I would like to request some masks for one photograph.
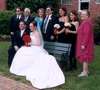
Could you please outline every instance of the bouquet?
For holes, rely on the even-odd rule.
[[[28,46],[26,47],[30,46],[31,40],[30,36],[27,34],[23,36],[23,39],[25,46]]]
[[[58,38],[58,34],[60,27],[60,25],[59,24],[55,24],[54,27],[54,33],[57,40]]]
[[[60,25],[59,24],[55,24],[54,27],[56,29],[60,29]]]

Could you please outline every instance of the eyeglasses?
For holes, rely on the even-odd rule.
[[[45,9],[48,11],[51,11],[51,9],[49,8]]]
[[[16,10],[16,12],[20,12],[20,10]]]

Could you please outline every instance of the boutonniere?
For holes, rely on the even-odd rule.
[[[50,15],[49,18],[50,21],[52,19]]]

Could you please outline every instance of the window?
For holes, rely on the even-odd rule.
[[[100,4],[100,0],[96,0],[96,4]]]
[[[80,8],[80,10],[89,9],[89,3],[87,2],[82,2]]]
[[[80,10],[89,9],[90,0],[79,0],[79,12]]]
[[[61,4],[66,5],[71,5],[72,4],[72,0],[61,0]]]

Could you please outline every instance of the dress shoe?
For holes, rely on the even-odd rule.
[[[82,72],[80,72],[82,73],[77,76],[79,77],[88,77],[88,73]]]

